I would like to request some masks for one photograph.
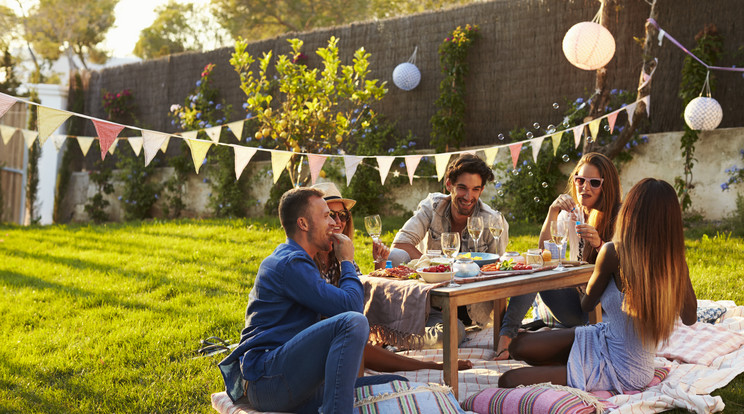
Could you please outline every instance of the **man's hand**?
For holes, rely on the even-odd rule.
[[[333,233],[332,236],[333,245],[336,257],[340,261],[354,261],[354,248],[353,243],[350,238],[343,234],[339,233]]]

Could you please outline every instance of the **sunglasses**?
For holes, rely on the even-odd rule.
[[[600,188],[603,182],[603,178],[591,178],[580,176],[574,176],[574,184],[578,186],[584,186],[586,181],[588,180],[591,187],[597,189],[595,188]]]
[[[337,219],[344,223],[348,221],[350,217],[350,213],[347,211],[337,211],[331,210],[329,214],[329,215],[334,221]]]

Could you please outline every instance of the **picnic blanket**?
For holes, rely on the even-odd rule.
[[[655,362],[656,367],[669,367],[669,373],[663,381],[639,393],[614,395],[597,393],[598,397],[605,399],[612,406],[611,413],[655,413],[677,408],[681,408],[697,413],[710,413],[723,411],[726,403],[718,396],[710,396],[711,392],[726,385],[734,378],[744,372],[744,342],[738,343],[744,336],[744,306],[737,306],[733,301],[717,301],[728,310],[716,325],[698,323],[690,327],[678,326],[669,342],[659,348]],[[484,330],[470,334],[459,350],[459,358],[472,360],[473,368],[459,372],[459,401],[463,402],[466,398],[487,388],[496,387],[500,375],[510,369],[526,366],[523,362],[511,360],[493,362],[493,329]],[[231,402],[225,392],[212,394],[212,405],[221,414],[256,414],[248,405],[236,405]],[[441,370],[419,370],[396,372],[412,381],[444,384]],[[441,362],[443,358],[442,350],[420,350],[402,352],[407,356],[423,360]],[[379,373],[369,370],[367,376]]]

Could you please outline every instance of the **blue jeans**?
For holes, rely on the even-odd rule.
[[[251,405],[256,409],[262,411],[289,411],[301,413],[351,413],[353,405],[353,390],[362,359],[364,347],[368,339],[369,327],[367,319],[363,314],[355,312],[345,312],[312,325],[281,346],[269,352],[265,360],[265,375],[257,380],[247,382],[246,395]]]
[[[542,300],[555,320],[562,326],[567,327],[572,327],[584,325],[588,324],[588,314],[582,311],[580,301],[580,297],[578,291],[574,288],[559,289],[539,292]],[[500,335],[512,338],[516,337],[519,328],[525,315],[534,301],[536,293],[510,297],[501,327]]]

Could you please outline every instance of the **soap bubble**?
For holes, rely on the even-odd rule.
[[[533,172],[529,171],[528,174],[528,176],[531,176],[529,177],[533,176]]]
[[[594,142],[594,140],[591,136],[587,136],[586,140],[588,144],[589,143],[590,144]]]
[[[548,186],[549,186],[547,182],[542,182],[541,185],[543,188],[548,188]]]
[[[540,124],[537,122],[533,123],[534,130],[535,129],[540,129]]]
[[[552,105],[555,110],[556,108],[556,110],[560,108],[559,104],[557,103],[553,103]]]
[[[565,162],[569,162],[570,160],[570,159],[569,155],[565,154],[562,156],[562,160]]]
[[[610,126],[608,125],[604,125],[604,130],[608,132],[610,131]]]
[[[498,190],[497,193],[498,196],[502,197],[504,194],[503,190]]]
[[[530,170],[532,169],[531,165],[527,165],[527,169]]]
[[[547,132],[550,134],[554,133],[556,131],[556,127],[552,124],[549,124],[547,128]]]
[[[570,124],[568,120],[564,120],[562,123],[562,124],[564,128],[568,128]]]
[[[502,141],[505,139],[504,135],[501,133],[498,134],[498,139]]]
[[[534,135],[533,134],[532,132],[527,132],[526,134],[526,138],[528,139],[532,139]]]
[[[515,169],[514,170],[513,168],[512,173],[514,176],[518,176],[519,174],[519,170]]]
[[[534,197],[534,201],[537,203],[538,203],[542,200],[538,197]]]

